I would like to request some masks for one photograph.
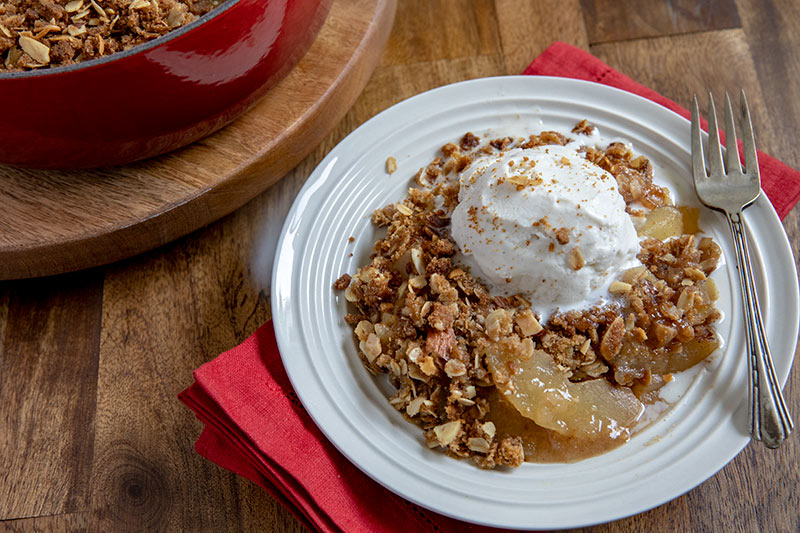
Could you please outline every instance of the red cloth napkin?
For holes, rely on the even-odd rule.
[[[427,511],[391,493],[359,471],[327,441],[300,404],[283,369],[271,322],[264,325],[243,343],[199,368],[194,374],[196,382],[178,396],[206,425],[195,446],[200,454],[228,470],[253,480],[286,505],[307,527],[321,531],[360,531],[383,532],[428,531],[434,532],[487,531],[491,529],[474,526]],[[563,43],[554,43],[525,70],[524,74],[558,76],[589,80],[617,87],[650,99],[686,117],[687,111],[611,68],[586,52]],[[759,156],[763,187],[781,217],[785,216],[800,197],[800,174],[761,152]]]

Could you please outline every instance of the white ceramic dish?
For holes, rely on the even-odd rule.
[[[519,529],[575,527],[609,521],[650,509],[685,493],[715,473],[741,451],[749,441],[746,425],[746,369],[739,297],[734,266],[728,261],[715,274],[722,296],[718,304],[725,317],[717,328],[726,343],[721,351],[683,379],[683,396],[672,409],[626,444],[610,453],[572,464],[526,464],[512,471],[485,471],[426,448],[420,430],[403,419],[385,400],[392,390],[386,381],[373,379],[360,364],[349,327],[342,321],[347,308],[343,296],[330,287],[343,272],[353,273],[365,263],[378,233],[368,219],[374,209],[403,198],[415,172],[432,159],[442,144],[457,139],[467,131],[504,133],[570,127],[585,117],[598,126],[604,137],[632,141],[636,152],[648,156],[681,204],[696,204],[690,178],[689,122],[667,109],[629,93],[593,83],[560,78],[518,76],[472,80],[429,91],[393,106],[359,127],[326,156],[301,190],[286,220],[277,251],[272,283],[272,307],[277,338],[288,375],[308,412],[332,443],[365,473],[390,490],[426,508],[470,522]],[[777,373],[782,383],[788,378],[798,334],[798,286],[792,253],[779,219],[764,195],[746,213],[756,261],[755,269]],[[721,244],[727,257],[731,257],[732,244],[723,217],[706,209],[701,216],[701,227]],[[391,177],[383,170],[387,156],[395,156],[399,168]]]

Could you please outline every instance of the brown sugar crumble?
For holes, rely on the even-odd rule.
[[[0,4],[0,71],[19,71],[69,65],[119,52],[160,37],[184,25],[209,12],[220,4],[219,0],[14,0]]]
[[[479,145],[480,139],[471,132],[467,132],[462,138],[460,142],[460,146],[462,150],[469,150],[474,148]]]
[[[572,133],[587,135],[591,135],[594,130],[594,126],[589,123],[587,119],[583,119],[583,120],[576,124],[572,129]]]
[[[630,269],[610,286],[611,303],[587,309],[553,313],[545,324],[524,295],[497,296],[457,262],[457,246],[449,234],[450,216],[458,201],[458,179],[450,179],[485,152],[568,142],[560,132],[542,132],[525,139],[498,138],[481,147],[477,136],[469,132],[457,143],[443,145],[440,155],[417,174],[416,183],[403,201],[374,211],[371,222],[387,231],[375,244],[371,260],[353,275],[343,274],[333,286],[344,293],[350,312],[343,318],[353,331],[361,360],[370,374],[386,374],[395,389],[389,404],[422,429],[427,445],[458,458],[469,458],[482,468],[516,467],[527,461],[570,461],[600,453],[626,442],[629,432],[613,441],[579,441],[539,426],[518,413],[502,395],[514,389],[514,378],[521,366],[543,354],[572,384],[595,380],[629,391],[644,403],[656,400],[659,388],[672,379],[672,373],[687,369],[711,354],[718,345],[712,324],[721,317],[713,304],[718,292],[709,275],[716,267],[722,250],[712,240],[681,231],[693,227],[691,219],[667,229],[657,220],[652,224],[667,237],[643,239],[638,257],[643,266]],[[617,142],[604,149],[584,148],[585,158],[612,173],[626,202],[645,206],[644,217],[671,209],[668,191],[653,184],[652,164]],[[569,251],[570,265],[576,270],[583,267],[583,254],[576,246]],[[568,228],[554,229],[558,244],[569,244]],[[572,132],[590,134],[592,126],[582,120]],[[545,215],[536,224],[549,226]]]
[[[345,290],[349,285],[351,281],[351,276],[346,273],[339,277],[334,283],[332,287],[336,290]]]
[[[558,243],[563,245],[569,243],[570,237],[568,228],[562,227],[555,230],[555,236]]]

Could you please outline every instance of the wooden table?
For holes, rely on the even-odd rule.
[[[295,519],[259,487],[208,462],[192,450],[201,426],[175,395],[192,382],[191,370],[242,340],[270,317],[268,289],[252,281],[253,239],[267,226],[275,237],[294,196],[315,165],[346,134],[379,111],[421,91],[463,79],[518,73],[555,39],[587,49],[617,69],[686,106],[693,92],[745,88],[749,93],[760,148],[795,167],[800,167],[800,149],[795,138],[800,116],[800,6],[795,0],[742,0],[646,2],[631,0],[401,0],[389,45],[363,94],[332,134],[286,178],[229,217],[157,250],[111,266],[58,277],[0,283],[0,521],[0,528],[12,530],[301,530]],[[754,443],[714,477],[687,494],[656,509],[622,521],[597,527],[596,531],[799,531],[800,523],[800,438],[796,435],[779,450],[772,452]],[[786,391],[794,415],[800,420],[800,369],[796,364]],[[800,213],[796,208],[784,222],[796,254],[800,240]],[[268,266],[272,251],[260,250],[256,263]]]

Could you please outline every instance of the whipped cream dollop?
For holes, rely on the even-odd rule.
[[[492,288],[508,295],[520,293],[529,298],[535,307],[558,307],[563,310],[596,303],[623,271],[638,263],[639,240],[614,177],[569,146],[549,145],[526,149],[516,149],[475,159],[460,175],[459,201],[452,215],[452,236],[469,263],[477,267]]]

